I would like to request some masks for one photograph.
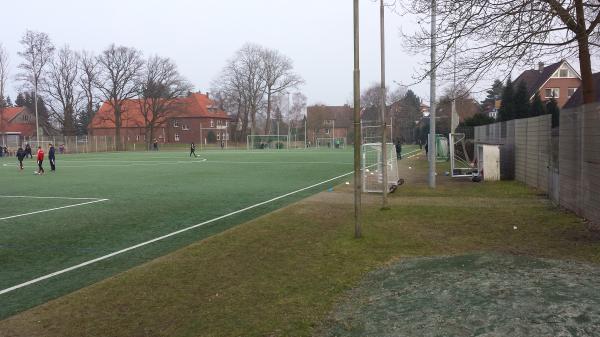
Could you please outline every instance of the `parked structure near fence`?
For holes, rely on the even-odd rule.
[[[552,116],[546,115],[475,127],[475,144],[487,144],[500,145],[502,162],[501,163],[502,179],[515,179],[548,195],[555,203],[575,212],[579,215],[600,224],[600,105],[590,105],[561,112],[560,128],[552,130]]]

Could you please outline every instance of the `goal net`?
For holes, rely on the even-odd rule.
[[[469,151],[467,148],[465,133],[453,133],[449,135],[450,143],[450,158],[451,170],[450,172],[452,177],[470,177],[477,173],[478,169],[472,165],[471,159],[473,156],[472,151],[469,155]]]
[[[346,142],[345,138],[340,137],[338,138],[317,138],[316,141],[316,148],[323,149],[344,149],[346,146]]]
[[[365,120],[361,120],[361,136],[363,144],[376,143],[381,143],[382,139],[382,125],[380,121]],[[386,129],[386,138],[387,142],[393,142],[392,124],[389,124]]]
[[[289,139],[287,135],[247,135],[247,149],[251,150],[280,149],[289,149]]]
[[[400,180],[398,172],[397,159],[395,148],[393,143],[387,143],[386,149],[387,157],[385,167],[383,164],[382,147],[382,143],[368,143],[362,145],[362,180],[363,192],[372,193],[382,192],[384,184],[383,177],[383,168],[387,167],[387,185],[388,191],[393,189],[398,185]]]

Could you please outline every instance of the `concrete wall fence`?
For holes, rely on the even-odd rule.
[[[561,112],[560,128],[552,130],[551,116],[547,115],[475,127],[475,143],[499,145],[506,154],[502,156],[501,169],[503,179],[515,179],[546,194],[556,203],[595,223],[600,224],[600,105],[594,104]]]

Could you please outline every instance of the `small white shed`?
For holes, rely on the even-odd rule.
[[[477,144],[477,149],[476,153],[477,157],[477,164],[479,172],[483,174],[484,181],[496,181],[500,180],[500,145]]]

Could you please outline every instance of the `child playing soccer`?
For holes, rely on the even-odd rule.
[[[38,170],[37,174],[41,175],[42,174],[44,173],[43,163],[44,157],[44,152],[41,146],[38,146],[37,156]]]
[[[19,168],[22,172],[23,168],[23,161],[26,155],[26,154],[23,148],[20,146],[17,151],[16,156],[18,160],[19,164]]]
[[[196,148],[194,143],[191,143],[190,148],[190,158],[193,154],[195,158],[196,157],[198,156],[195,153],[195,148]]]

